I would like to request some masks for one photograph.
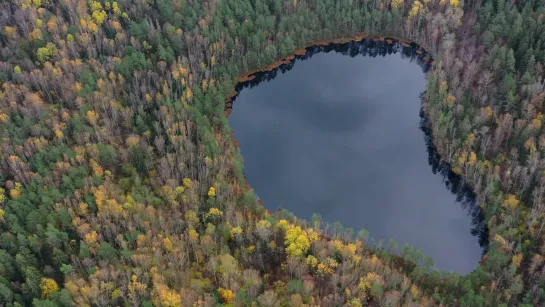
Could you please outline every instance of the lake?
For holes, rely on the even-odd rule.
[[[373,238],[387,242],[391,238],[402,244],[409,243],[433,258],[436,268],[463,274],[471,272],[477,267],[483,251],[476,236],[482,235],[482,217],[469,190],[458,182],[453,185],[449,178],[456,178],[447,166],[441,163],[427,134],[425,116],[421,113],[421,94],[426,88],[425,70],[431,66],[414,53],[414,48],[393,47],[366,41],[365,42],[313,48],[310,53],[275,72],[260,74],[257,79],[238,88],[240,92],[233,105],[233,111],[229,119],[244,158],[244,170],[249,183],[269,210],[287,209],[299,217],[309,219],[313,213],[319,213],[326,222],[340,221],[344,227],[368,230]]]

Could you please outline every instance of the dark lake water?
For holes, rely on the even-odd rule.
[[[415,61],[397,54],[373,57],[360,55],[353,57],[334,52],[314,54],[310,59],[295,61],[288,73],[267,74],[265,78],[271,80],[241,91],[233,106],[233,112],[229,119],[244,158],[244,170],[250,184],[271,211],[283,208],[293,212],[296,216],[307,219],[314,213],[319,213],[326,222],[340,221],[345,227],[368,230],[373,238],[387,242],[391,237],[402,245],[407,242],[433,258],[438,269],[465,274],[477,268],[482,252],[478,239],[471,233],[479,219],[476,215],[473,200],[456,188],[457,196],[453,191],[453,185],[448,179],[448,167],[441,166],[421,127],[421,94],[425,89],[426,82],[422,67]]]

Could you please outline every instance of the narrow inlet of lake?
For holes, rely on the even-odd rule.
[[[477,268],[482,252],[477,239],[471,234],[472,218],[446,186],[444,176],[433,172],[429,162],[425,135],[420,126],[421,93],[425,90],[426,82],[422,68],[413,60],[402,57],[400,53],[374,57],[359,55],[353,57],[334,52],[317,53],[307,60],[297,60],[291,70],[285,73],[278,72],[270,81],[242,90],[233,105],[233,111],[229,119],[244,158],[244,171],[250,184],[269,210],[287,209],[299,217],[309,219],[313,213],[319,213],[326,222],[340,221],[345,227],[368,230],[373,238],[387,242],[391,239],[414,246],[433,258],[436,268],[466,274]]]

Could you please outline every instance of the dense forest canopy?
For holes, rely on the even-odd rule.
[[[520,306],[545,305],[545,198],[545,182],[543,122],[545,42],[545,7],[541,1],[379,0],[133,0],[107,1],[42,0],[0,0],[0,305],[11,306],[230,306],[398,306]],[[287,213],[268,214],[245,183],[241,159],[223,109],[241,75],[280,60],[316,42],[349,37],[356,39],[376,35],[401,37],[418,43],[435,57],[424,102],[436,145],[444,160],[474,188],[489,228],[490,247],[477,271],[462,277],[433,270],[418,250],[406,245],[398,257],[385,249],[371,249],[366,245],[367,233],[352,234],[337,227],[327,237],[317,218],[304,223]]]

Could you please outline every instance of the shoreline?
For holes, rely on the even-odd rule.
[[[318,47],[322,47],[332,45],[339,45],[356,42],[362,42],[367,39],[376,42],[386,42],[389,46],[398,43],[403,47],[409,47],[413,46],[417,47],[415,53],[421,56],[426,53],[430,57],[424,56],[423,60],[430,63],[433,68],[434,62],[433,57],[420,45],[414,42],[404,38],[393,36],[381,36],[375,35],[371,36],[360,32],[353,36],[349,36],[335,39],[315,41],[307,47],[297,49],[290,55],[282,58],[268,65],[239,73],[239,76],[231,94],[226,99],[224,103],[226,116],[228,119],[233,110],[232,107],[240,91],[236,89],[245,83],[252,81],[257,78],[257,74],[271,72],[281,67],[281,66],[290,64],[296,61],[300,57],[305,56],[311,48]],[[235,148],[239,151],[239,142],[235,136],[235,131],[233,130],[231,135]],[[247,180],[245,185],[246,191],[253,189]],[[258,202],[264,207],[263,199]],[[268,213],[271,214],[269,210],[265,208]]]
[[[377,42],[384,42],[390,46],[397,44],[406,48],[414,47],[414,53],[420,57],[425,62],[429,63],[432,70],[434,66],[434,59],[430,53],[420,45],[409,40],[397,37],[387,36],[368,36],[364,34],[358,34],[354,36],[336,39],[313,42],[309,47],[297,49],[290,55],[282,58],[268,65],[253,69],[240,73],[231,95],[225,100],[225,113],[228,118],[232,112],[233,104],[241,90],[244,88],[244,83],[250,82],[259,77],[259,74],[268,73],[280,68],[284,65],[288,65],[305,56],[313,48],[334,45],[340,45],[348,43],[357,43],[366,40]],[[462,183],[458,175],[454,178],[450,178],[453,174],[451,174],[450,166],[441,159],[436,149],[432,152],[438,157],[434,156],[438,163],[435,167],[447,172],[450,181]],[[481,265],[484,260],[489,243],[487,238],[477,236],[481,248],[484,251],[477,265]],[[391,254],[398,267],[402,267],[407,265],[407,261],[400,256],[395,254]],[[276,214],[265,207],[263,200],[258,199],[258,203],[264,208],[267,214],[271,216]],[[235,132],[233,129],[232,137],[235,148],[239,150],[239,142],[236,138]],[[253,189],[245,175],[245,191]],[[479,218],[479,225],[473,225],[483,231],[482,218]],[[331,239],[329,235],[325,233],[321,233],[321,238],[327,240]],[[422,111],[427,118],[427,113],[425,110],[425,101],[422,101]],[[473,214],[482,214],[481,208],[479,207],[472,210],[478,210]],[[427,136],[431,142],[428,146],[433,145],[432,134]],[[367,252],[371,254],[376,254],[377,250],[371,249]],[[432,155],[428,147],[428,155]],[[488,234],[487,227],[484,233]],[[427,125],[432,124],[426,120]]]
[[[404,38],[393,36],[377,36],[379,35],[370,36],[363,33],[357,33],[356,35],[339,38],[336,39],[315,41],[307,47],[297,49],[290,55],[282,58],[268,65],[256,68],[246,71],[240,73],[237,82],[233,88],[231,93],[225,101],[225,113],[228,118],[232,111],[232,106],[239,93],[237,89],[240,85],[253,80],[256,78],[258,73],[264,73],[273,71],[284,65],[288,65],[297,60],[297,57],[305,56],[311,48],[318,47],[322,47],[332,45],[340,45],[348,43],[361,42],[367,39],[376,42],[385,42],[389,45],[394,45],[398,43],[403,47],[409,47],[413,46],[417,47],[415,53],[419,55],[425,55],[422,59],[426,62],[430,63],[433,68],[434,64],[434,58],[427,50],[417,43]]]

